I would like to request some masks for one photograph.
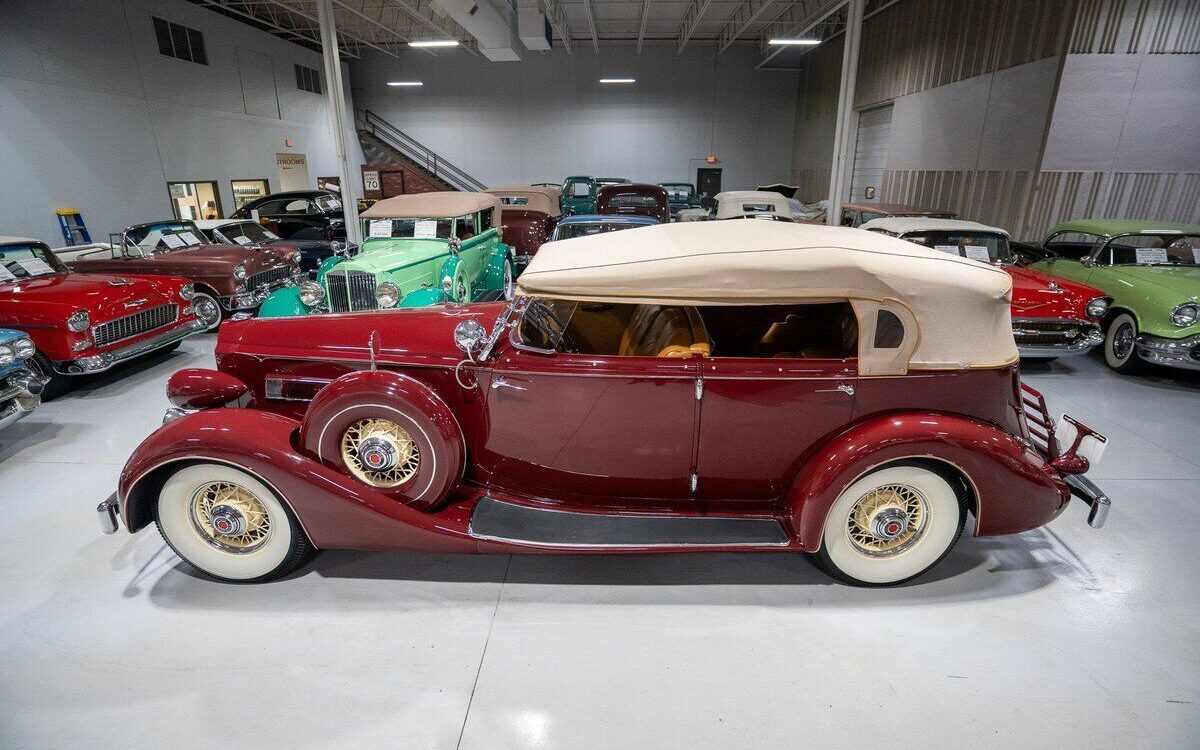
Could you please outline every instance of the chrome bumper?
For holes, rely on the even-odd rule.
[[[1146,361],[1165,366],[1193,370],[1200,370],[1200,335],[1179,339],[1170,339],[1141,333],[1136,340],[1137,354]]]
[[[1088,517],[1089,526],[1098,529],[1104,526],[1111,506],[1111,501],[1105,493],[1093,482],[1082,475],[1066,475],[1064,479],[1070,488],[1072,495],[1079,498],[1091,508]]]
[[[103,533],[110,535],[115,533],[119,527],[119,501],[116,491],[97,506],[98,519]]]
[[[150,353],[156,350],[170,345],[191,335],[206,330],[206,325],[198,319],[125,347],[78,359],[54,363],[56,372],[66,375],[88,374],[105,371],[118,364]]]
[[[1056,332],[1022,328],[1020,322],[1014,320],[1013,331],[1020,357],[1027,359],[1052,358],[1082,355],[1103,342],[1104,336],[1098,325],[1087,324],[1087,333],[1081,336],[1075,335],[1069,338],[1065,332]],[[1064,340],[1060,343],[1033,343],[1023,344],[1020,340],[1022,336],[1047,335],[1061,335]]]
[[[40,403],[40,395],[46,382],[24,369],[6,377],[0,387],[0,430],[29,415]]]
[[[219,298],[217,302],[227,311],[232,312],[254,309],[261,305],[270,294],[279,289],[298,285],[302,281],[306,280],[308,276],[305,272],[300,271],[292,276],[274,283],[261,285],[255,289],[236,293],[236,294]]]

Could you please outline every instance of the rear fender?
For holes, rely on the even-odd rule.
[[[511,258],[511,248],[507,244],[499,243],[489,257],[485,268],[484,289],[490,291],[502,290],[504,286],[504,270],[505,262]]]
[[[1036,452],[1015,437],[991,425],[959,416],[928,412],[911,412],[875,417],[831,439],[807,461],[795,480],[784,507],[789,507],[801,548],[812,551],[820,548],[826,516],[842,490],[874,469],[903,460],[924,460],[946,475],[961,477],[970,496],[967,501],[976,518],[975,534],[981,536],[1014,533],[1040,527],[1058,515],[1070,499],[1069,488],[1057,473]]]
[[[259,410],[223,408],[197,412],[168,423],[144,440],[127,462],[120,477],[118,489],[123,522],[132,533],[153,521],[153,505],[163,484],[172,473],[185,466],[202,462],[217,462],[239,468],[259,477],[290,507],[313,544],[320,549],[404,549],[416,551],[476,552],[476,542],[467,535],[465,519],[453,523],[440,516],[419,512],[318,461],[298,450],[294,443],[298,421]],[[247,444],[247,436],[252,436],[252,446]]]

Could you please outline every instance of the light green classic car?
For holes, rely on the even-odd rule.
[[[1136,371],[1145,362],[1200,371],[1200,225],[1142,220],[1089,219],[1062,223],[1051,229],[1042,246],[1050,255],[1029,267],[1095,287],[1114,298],[1106,317],[1104,351],[1108,365],[1121,373]]]
[[[316,281],[281,290],[268,297],[259,311],[259,317],[285,317],[320,312],[352,312],[399,307],[417,307],[447,302],[458,303],[512,297],[514,272],[512,249],[501,241],[500,201],[494,194],[462,192],[434,192],[396,196],[378,201],[360,215],[363,240],[360,252],[354,258],[330,257],[318,270]]]

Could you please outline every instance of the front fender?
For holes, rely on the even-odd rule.
[[[344,259],[338,254],[333,254],[321,261],[318,267],[316,281],[324,285],[325,274]]]
[[[787,499],[800,547],[812,551],[820,548],[827,513],[843,489],[867,473],[886,464],[906,459],[931,460],[947,471],[963,477],[974,501],[975,533],[980,536],[1014,533],[1040,527],[1057,516],[1070,500],[1070,491],[1064,481],[1038,454],[1015,437],[991,425],[961,416],[930,412],[911,412],[874,417],[834,437],[806,462],[797,477]]]
[[[484,289],[491,291],[501,290],[504,286],[504,269],[505,263],[511,256],[511,247],[501,242],[489,257],[485,268]]]
[[[404,297],[399,306],[403,308],[424,307],[443,303],[448,301],[447,295],[439,288],[422,288],[409,293]]]
[[[258,312],[258,317],[267,318],[301,316],[309,314],[312,310],[300,300],[299,288],[295,287],[284,287],[270,294],[263,303]]]
[[[448,523],[436,514],[423,513],[396,501],[304,454],[292,442],[300,423],[296,420],[255,409],[222,408],[197,412],[168,423],[144,439],[127,462],[119,479],[118,492],[123,523],[133,533],[153,520],[153,506],[158,490],[175,469],[199,461],[222,463],[251,472],[265,481],[289,505],[315,547],[327,549],[399,549],[440,552],[475,552],[479,548],[463,526]],[[246,445],[247,435],[253,435],[253,447]]]

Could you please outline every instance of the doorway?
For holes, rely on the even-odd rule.
[[[280,192],[304,190],[310,189],[307,167],[306,154],[288,153],[276,153],[276,161],[279,177]]]
[[[230,180],[235,207],[235,211],[241,208],[244,204],[269,194],[269,184],[267,179],[251,179],[247,180]]]
[[[712,210],[715,205],[715,196],[721,192],[721,168],[698,168],[696,184],[702,207]]]
[[[224,216],[221,205],[218,187],[216,181],[199,181],[197,182],[168,182],[167,185],[173,211],[175,218],[183,220],[217,219]]]
[[[883,178],[887,165],[893,109],[893,105],[889,104],[859,113],[849,202],[879,203],[882,191]]]

